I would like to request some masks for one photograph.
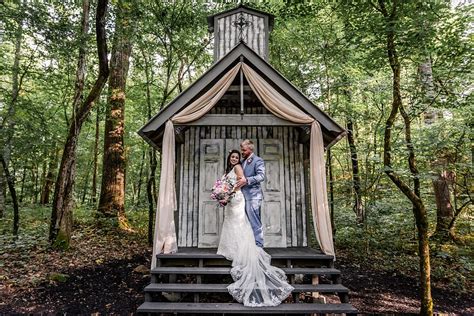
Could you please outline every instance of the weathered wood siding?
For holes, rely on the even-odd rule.
[[[276,238],[269,235],[281,233],[285,235],[286,242],[278,247],[307,246],[307,235],[306,231],[307,221],[306,214],[307,206],[307,187],[305,181],[303,145],[299,143],[297,130],[293,127],[225,127],[191,126],[184,133],[184,143],[179,145],[179,157],[177,173],[179,177],[178,206],[178,245],[182,247],[194,247],[201,246],[208,247],[217,246],[219,231],[215,230],[221,226],[223,219],[223,209],[215,206],[215,202],[210,203],[208,198],[211,182],[224,172],[226,154],[230,147],[238,149],[238,144],[245,138],[256,140],[256,155],[268,156],[270,164],[277,164],[277,155],[281,155],[282,162],[280,179],[272,178],[264,187],[264,196],[272,206],[268,209],[281,204],[283,217],[281,221],[276,217],[272,217],[273,222],[277,220],[284,226],[281,230],[275,229],[274,223],[267,223],[269,226],[266,233],[269,239]],[[205,207],[216,207],[208,214],[214,214],[212,221],[206,226],[200,221],[212,219],[198,212]],[[262,107],[248,107],[245,112],[256,113],[267,113]],[[205,152],[206,143],[214,147],[207,151],[206,162],[202,156]],[[223,113],[225,109],[221,107],[217,107],[212,110],[213,113]],[[265,154],[263,147],[269,144],[275,146]],[[277,201],[281,189],[282,201]],[[267,211],[267,206],[262,206],[262,213]],[[269,214],[262,214],[262,221],[266,215],[268,219]],[[226,108],[231,112],[239,109]],[[205,227],[206,231],[198,232]],[[216,143],[222,145],[215,148]],[[276,165],[271,168],[281,168]],[[274,152],[281,149],[281,153]],[[203,240],[202,235],[207,235]]]
[[[217,19],[217,25],[215,37],[215,59],[216,61],[223,57],[239,43],[239,29],[234,24],[239,18],[240,13],[236,13],[234,14],[225,16]],[[259,16],[247,13],[242,13],[245,19],[250,22],[249,26],[244,28],[242,33],[243,41],[253,50],[263,58],[267,60],[268,50],[268,31],[267,33],[268,26],[265,25],[266,21],[264,17]]]

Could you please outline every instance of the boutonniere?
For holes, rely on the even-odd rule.
[[[247,160],[247,164],[250,164],[251,163],[253,159],[251,158],[250,158]]]

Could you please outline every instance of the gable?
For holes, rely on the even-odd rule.
[[[211,86],[224,74],[242,60],[254,70],[293,104],[315,119],[320,123],[323,132],[325,147],[331,146],[346,134],[345,130],[314,104],[269,64],[244,44],[245,43],[241,43],[215,64],[189,87],[179,95],[140,129],[138,133],[148,142],[155,147],[159,147],[161,135],[163,132],[165,123],[174,115],[182,110],[194,100],[199,97],[205,89]]]

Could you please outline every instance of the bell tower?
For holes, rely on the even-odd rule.
[[[208,22],[209,32],[214,34],[214,62],[218,61],[242,41],[250,48],[263,58],[268,61],[268,46],[270,33],[273,28],[274,16],[270,14],[247,7],[241,4],[236,8],[222,12],[216,14],[208,17]]]

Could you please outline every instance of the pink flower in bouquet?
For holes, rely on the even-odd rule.
[[[218,179],[215,183],[212,189],[211,196],[210,194],[211,199],[216,200],[219,204],[219,205],[223,206],[227,205],[230,200],[233,196],[233,184],[226,178],[222,178],[224,179]]]

